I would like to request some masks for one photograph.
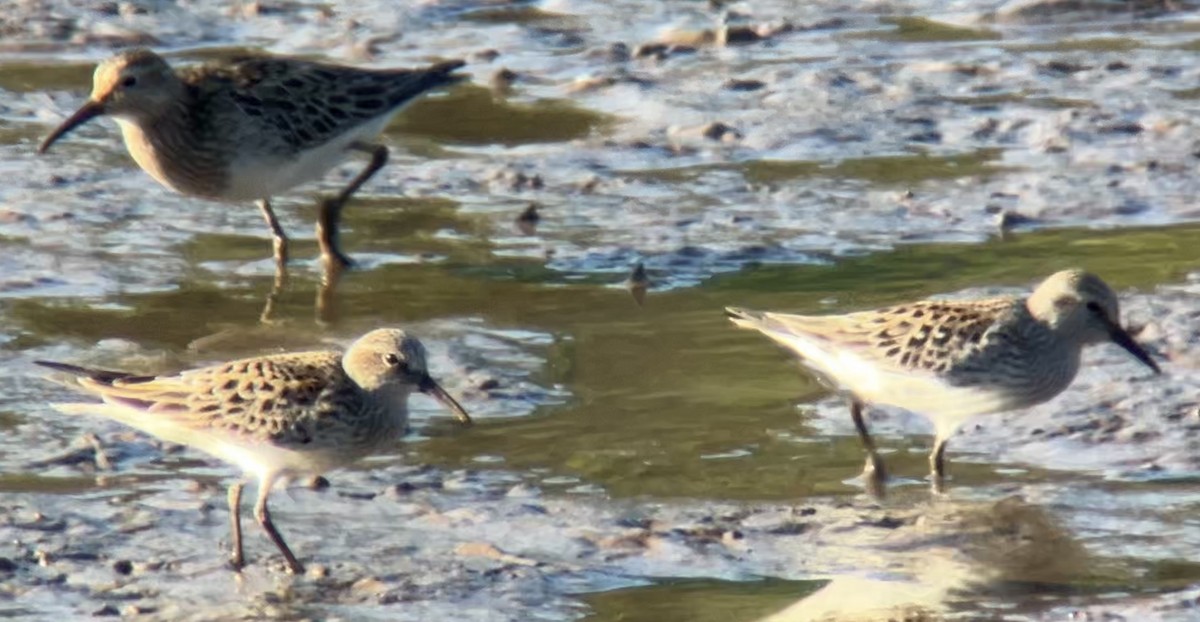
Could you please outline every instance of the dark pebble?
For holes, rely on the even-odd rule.
[[[768,533],[775,535],[799,535],[808,531],[810,527],[810,523],[789,522],[772,528],[768,530]]]
[[[733,79],[726,82],[724,86],[725,89],[734,91],[747,92],[759,90],[766,87],[766,82],[758,80],[749,80]]]
[[[725,38],[727,44],[744,44],[757,42],[765,39],[752,26],[731,26],[726,29]]]
[[[616,42],[609,47],[607,52],[609,60],[612,62],[624,62],[629,60],[631,55],[629,48],[624,42]]]
[[[1138,135],[1145,130],[1140,123],[1128,122],[1130,123],[1119,123],[1113,124],[1100,128],[1100,133]]]
[[[536,226],[540,220],[540,216],[537,204],[531,202],[518,216],[515,221],[518,229],[523,233],[530,235],[536,231]]]
[[[1085,70],[1090,68],[1082,65],[1065,61],[1050,61],[1041,67],[1044,72],[1062,74],[1070,74]]]
[[[403,496],[418,490],[418,486],[410,482],[400,482],[385,489],[384,494],[387,496],[394,497]]]
[[[1002,230],[1009,230],[1018,226],[1029,225],[1037,223],[1038,219],[1027,216],[1015,211],[1009,210],[1003,210],[998,217],[998,227]]]
[[[735,138],[739,138],[740,134],[736,129],[722,122],[713,122],[705,127],[702,132],[703,137],[713,140],[723,140],[728,134]]]
[[[500,88],[508,87],[518,79],[518,74],[507,68],[502,68],[494,73],[491,78],[491,82],[493,86]]]
[[[481,391],[487,391],[499,388],[501,383],[495,378],[490,378],[483,381],[478,385],[477,389]]]
[[[654,57],[660,59],[664,59],[667,55],[668,45],[660,43],[650,43],[637,46],[633,51],[633,56],[637,58]]]
[[[939,131],[930,131],[913,134],[907,137],[908,141],[913,142],[933,144],[940,143],[944,137]]]
[[[876,521],[866,521],[866,525],[889,529],[895,529],[904,525],[904,521],[900,519],[887,516],[884,517]]]
[[[107,604],[92,613],[92,617],[108,617],[119,616],[120,612],[116,607],[111,604]]]
[[[493,61],[501,55],[500,51],[493,49],[486,49],[472,54],[472,59],[482,62],[489,62]]]

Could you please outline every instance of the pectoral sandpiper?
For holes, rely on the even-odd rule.
[[[972,416],[1029,407],[1050,400],[1068,387],[1079,369],[1082,347],[1111,340],[1158,374],[1159,366],[1119,323],[1118,296],[1099,277],[1079,270],[1065,270],[1051,275],[1027,297],[1006,297],[967,301],[921,301],[870,311],[828,316],[802,316],[728,308],[727,314],[738,327],[755,329],[798,354],[803,365],[815,372],[822,382],[849,395],[851,415],[868,457],[864,473],[869,484],[881,487],[886,472],[862,417],[866,404],[892,405],[925,415],[935,424],[936,436],[930,459],[934,487],[940,490],[945,473],[944,451],[947,440],[960,424]]]
[[[287,238],[271,207],[270,198],[295,186],[319,178],[341,161],[348,150],[370,153],[370,164],[337,195],[320,203],[316,235],[326,267],[343,267],[351,263],[337,244],[339,214],[348,198],[386,163],[390,151],[374,141],[398,110],[423,92],[461,80],[451,72],[465,64],[461,61],[450,61],[419,69],[374,70],[269,56],[240,57],[187,68],[173,69],[161,56],[145,48],[121,52],[96,67],[90,99],[45,139],[38,150],[44,154],[62,135],[100,115],[112,116],[121,128],[126,147],[139,166],[164,186],[185,194],[225,201],[256,200],[273,235],[276,266],[282,272],[287,256]]]
[[[267,504],[272,485],[342,467],[389,446],[406,432],[408,396],[415,390],[431,395],[453,410],[464,425],[472,422],[466,411],[428,375],[424,346],[415,338],[397,329],[378,329],[361,337],[344,352],[324,351],[281,354],[250,358],[163,376],[147,376],[85,368],[62,363],[37,361],[39,365],[78,376],[78,384],[103,402],[58,404],[54,407],[67,414],[100,414],[167,441],[191,446],[242,468],[259,482],[254,516],[283,555],[290,573],[303,573],[303,569],[272,523]],[[228,487],[232,537],[231,564],[238,570],[244,565],[241,537],[240,502],[244,482],[240,481]]]

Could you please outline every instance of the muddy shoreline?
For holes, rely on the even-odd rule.
[[[504,620],[677,620],[1066,619],[1188,620],[1198,616],[1200,459],[1197,209],[1197,20],[1192,3],[988,2],[814,3],[465,2],[314,4],[299,2],[49,2],[16,2],[0,22],[0,233],[0,491],[0,613],[13,618]],[[343,241],[362,266],[339,284],[333,321],[313,321],[319,271],[311,235],[315,194],[335,189],[362,166],[356,161],[276,202],[285,228],[295,236],[293,278],[268,325],[257,322],[271,282],[270,245],[254,207],[211,203],[161,190],[129,161],[111,124],[89,124],[44,157],[34,157],[36,142],[84,98],[93,62],[129,44],[152,45],[184,63],[246,47],[376,66],[401,66],[464,57],[472,83],[410,107],[384,135],[394,158],[347,210]],[[414,434],[390,454],[330,477],[331,488],[278,494],[277,521],[311,572],[289,578],[264,538],[247,535],[251,566],[239,579],[222,566],[229,469],[104,421],[63,418],[46,405],[68,395],[31,368],[38,357],[156,372],[266,351],[343,343],[382,323],[413,327],[430,347],[432,368],[482,424],[466,434],[444,427],[433,404],[415,402]],[[769,346],[727,327],[718,310],[728,304],[831,313],[925,296],[1014,292],[1069,264],[1093,268],[1122,291],[1123,315],[1167,371],[1153,379],[1115,348],[1094,349],[1071,391],[1036,409],[973,421],[951,441],[952,492],[931,498],[922,479],[929,426],[917,415],[876,412],[871,422],[899,478],[886,501],[867,498],[856,478],[862,457],[843,407]],[[630,270],[644,264],[649,292],[639,305],[627,292]],[[517,221],[533,205],[537,222]]]

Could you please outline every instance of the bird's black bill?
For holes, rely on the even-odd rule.
[[[104,105],[95,101],[88,101],[72,115],[53,131],[41,144],[38,149],[38,154],[44,154],[50,147],[54,143],[61,137],[77,127],[98,116],[104,114]]]
[[[1150,368],[1156,373],[1161,373],[1160,368],[1145,349],[1132,338],[1124,328],[1114,322],[1109,324],[1109,334],[1112,341],[1123,348],[1138,360]]]
[[[434,398],[453,411],[460,422],[465,425],[472,425],[473,421],[467,412],[462,406],[428,375],[426,375],[420,380],[419,387],[420,391]]]

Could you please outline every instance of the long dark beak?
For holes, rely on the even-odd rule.
[[[1150,356],[1148,352],[1131,337],[1125,329],[1118,324],[1110,321],[1108,326],[1110,339],[1115,343],[1123,348],[1142,363],[1149,367],[1157,374],[1161,374],[1161,370],[1157,364]]]
[[[93,100],[89,100],[50,134],[41,144],[38,149],[38,154],[43,154],[61,137],[75,128],[98,116],[105,114],[104,104]]]
[[[421,392],[431,396],[453,411],[460,422],[464,425],[472,425],[473,421],[465,409],[451,396],[427,374],[419,381],[418,387]]]

